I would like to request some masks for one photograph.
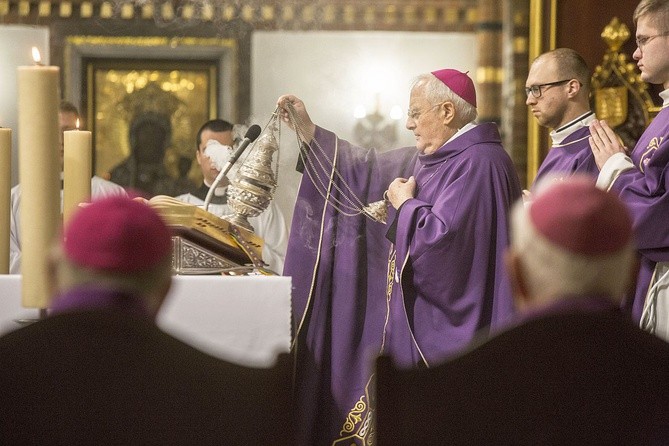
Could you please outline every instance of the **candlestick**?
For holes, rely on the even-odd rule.
[[[21,268],[23,276],[22,285],[22,306],[33,308],[47,308],[49,301],[49,290],[46,257],[51,244],[58,230],[60,219],[60,170],[61,166],[58,110],[59,104],[59,68],[54,66],[35,65],[18,67],[18,108],[19,180],[21,185],[20,226],[22,255]]]
[[[11,167],[11,142],[12,134],[11,129],[5,128],[0,128],[0,226],[0,274],[7,274],[9,271],[9,244],[10,222],[10,215]]]
[[[64,131],[64,164],[63,203],[63,221],[65,225],[70,217],[76,210],[79,204],[90,200],[91,192],[92,162],[92,136],[90,131],[77,130]]]

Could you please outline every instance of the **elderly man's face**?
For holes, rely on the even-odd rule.
[[[443,145],[456,132],[447,125],[452,120],[446,117],[445,108],[445,103],[439,103],[435,104],[430,102],[425,95],[422,85],[417,85],[412,89],[410,99],[408,115],[406,123],[406,128],[414,133],[417,149],[424,154],[429,154],[433,153]]]

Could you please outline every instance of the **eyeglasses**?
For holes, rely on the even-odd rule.
[[[644,46],[653,39],[657,37],[665,36],[669,35],[669,32],[664,32],[659,34],[648,36],[639,36],[635,39],[637,47],[642,51]]]
[[[536,98],[541,97],[542,93],[541,87],[549,87],[564,84],[572,80],[573,79],[566,79],[562,80],[548,83],[533,85],[524,89],[526,95],[527,97],[530,93]]]
[[[430,111],[442,105],[444,103],[439,103],[427,109],[418,111],[409,109],[407,112],[407,117],[415,121],[418,120],[421,115]]]

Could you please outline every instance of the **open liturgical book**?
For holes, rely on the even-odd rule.
[[[174,246],[173,259],[173,269],[176,274],[223,274],[227,275],[272,274],[262,260],[263,239],[253,232],[232,223],[207,211],[197,205],[182,202],[168,196],[158,195],[147,201],[165,220],[174,231],[173,242]]]

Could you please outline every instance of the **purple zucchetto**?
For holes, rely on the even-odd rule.
[[[476,93],[473,81],[467,74],[454,69],[444,69],[430,72],[452,90],[456,94],[470,104],[476,107]]]
[[[631,243],[633,235],[631,218],[625,204],[614,194],[598,189],[590,180],[573,180],[555,183],[538,195],[529,208],[529,221],[533,226],[537,234],[563,249],[574,254],[590,256],[598,256],[617,253]]]
[[[123,196],[115,196],[98,200],[76,211],[64,229],[63,251],[66,258],[75,264],[95,270],[116,273],[132,273],[146,271],[156,266],[170,254],[172,247],[171,232],[160,216],[146,204]]]

